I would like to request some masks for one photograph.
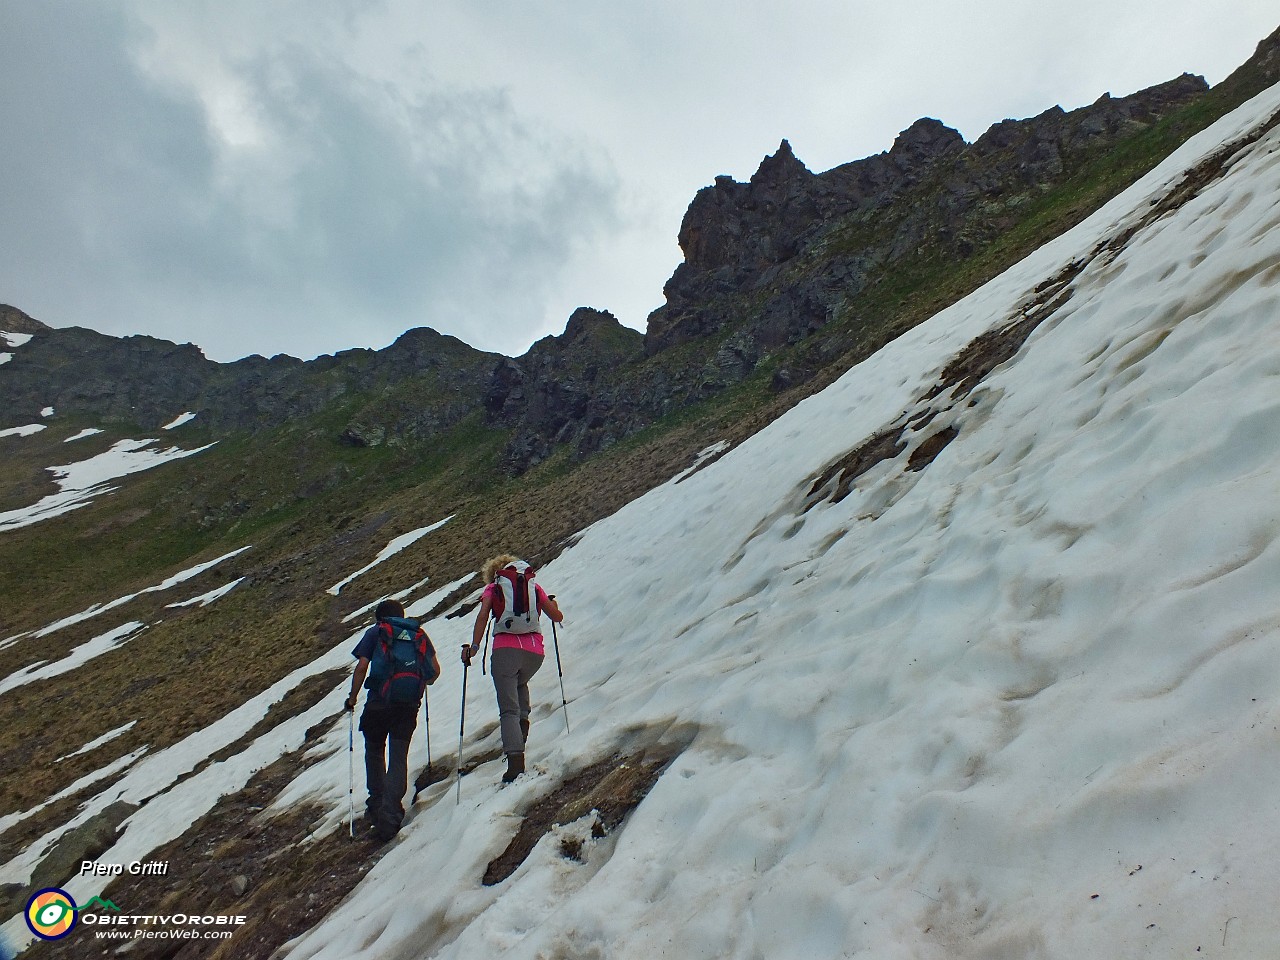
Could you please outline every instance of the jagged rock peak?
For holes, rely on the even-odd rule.
[[[889,152],[891,157],[912,160],[933,160],[964,147],[965,142],[961,134],[956,130],[947,126],[937,119],[927,117],[919,119],[899,134]]]
[[[51,330],[48,326],[33,318],[17,308],[7,304],[0,304],[0,331],[11,333],[34,334]]]
[[[452,334],[445,334],[431,327],[412,327],[403,333],[386,349],[390,352],[415,354],[437,352],[455,353],[459,352],[474,353],[482,353]]]
[[[1264,87],[1269,86],[1280,80],[1280,28],[1258,43],[1253,56],[1234,71],[1220,85],[1227,90],[1240,89],[1253,90],[1260,86]]]
[[[626,341],[634,340],[638,345],[644,337],[639,332],[625,326],[610,312],[580,305],[570,316],[564,332],[559,335],[548,335],[535,342],[521,360],[544,355],[561,355],[568,351],[584,347],[591,348],[601,342],[619,339]]]
[[[1280,67],[1280,27],[1273,33],[1259,42],[1249,62],[1255,66],[1275,68]]]
[[[568,320],[563,338],[567,343],[575,343],[589,337],[592,333],[604,328],[610,329],[623,327],[621,323],[611,312],[599,310],[591,307],[581,306],[574,310]]]
[[[796,157],[788,140],[784,138],[775,153],[764,158],[750,181],[753,184],[778,184],[801,177],[807,178],[813,175],[802,162]]]

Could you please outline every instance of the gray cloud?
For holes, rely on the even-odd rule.
[[[129,52],[148,42],[139,25],[96,3],[16,4],[19,22],[0,39],[0,118],[10,143],[0,223],[13,248],[0,265],[0,296],[55,324],[73,319],[112,333],[161,331],[168,339],[191,339],[221,360],[252,351],[312,355],[349,346],[386,343],[409,326],[427,323],[489,348],[522,350],[542,319],[538,298],[576,246],[617,221],[615,179],[607,164],[553,134],[523,125],[502,92],[374,83],[317,49],[285,44],[234,64],[231,72],[263,142],[242,146],[222,142],[196,92],[146,76]],[[520,330],[509,345],[502,326]]]

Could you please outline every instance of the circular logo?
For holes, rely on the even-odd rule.
[[[25,917],[27,925],[36,936],[45,940],[55,940],[66,936],[76,924],[78,908],[74,900],[67,892],[58,888],[46,888],[33,895],[28,903]]]

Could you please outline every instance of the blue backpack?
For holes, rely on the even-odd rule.
[[[417,702],[421,699],[429,682],[435,679],[435,672],[431,664],[434,649],[426,633],[415,620],[392,617],[377,623],[379,631],[365,684],[366,688],[383,702],[392,703]]]

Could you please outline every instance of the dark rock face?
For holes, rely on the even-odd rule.
[[[581,306],[570,316],[564,335],[543,338],[518,359],[502,358],[492,372],[482,403],[491,423],[516,430],[505,457],[508,469],[518,474],[546,458],[555,446],[569,443],[579,457],[594,453],[624,435],[625,426],[619,422],[608,385],[614,374],[641,357],[643,336],[623,326],[612,314]]]
[[[1201,97],[1208,88],[1202,78],[1185,76],[1126,98],[1101,97],[1095,104],[1069,113],[1057,107],[1029,120],[998,123],[973,145],[966,145],[959,133],[932,118],[920,119],[900,134],[890,151],[818,174],[809,173],[784,139],[777,153],[765,159],[747,184],[721,177],[697,194],[682,223],[679,240],[686,257],[664,289],[667,303],[650,315],[645,346],[649,355],[730,327],[743,314],[743,293],[764,299],[749,335],[766,351],[800,340],[826,325],[850,298],[860,292],[871,277],[927,243],[940,243],[961,258],[1004,227],[987,217],[987,199],[1035,193],[1058,183],[1081,159],[1105,150],[1118,139]],[[822,253],[824,262],[801,278],[787,278],[788,269]],[[843,227],[863,236],[846,251],[829,249]]]
[[[196,412],[198,425],[216,434],[272,428],[335,408],[350,398],[372,393],[378,401],[357,411],[344,439],[362,446],[428,436],[457,422],[477,405],[493,356],[429,329],[410,330],[384,351],[353,350],[307,362],[285,356],[253,356],[225,365],[208,360],[198,348],[142,336],[114,338],[81,328],[53,329],[32,320],[37,326],[30,341],[14,351],[2,374],[10,419],[26,421],[48,405],[61,414],[157,429],[184,412]],[[389,424],[388,412],[398,414]]]
[[[35,332],[31,340],[13,353],[13,359],[3,367],[4,388],[12,419],[32,418],[45,406],[52,406],[61,414],[83,415],[158,427],[189,409],[218,367],[196,348],[147,337],[112,338],[83,328],[45,329]]]

